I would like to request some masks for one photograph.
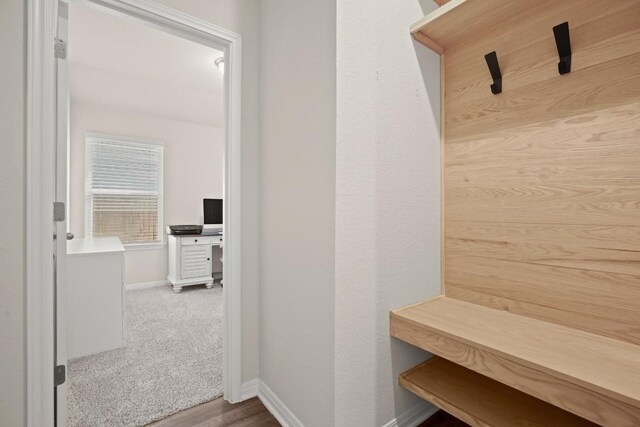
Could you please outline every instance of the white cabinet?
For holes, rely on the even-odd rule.
[[[168,235],[169,273],[166,280],[173,286],[174,292],[179,293],[184,286],[204,284],[209,288],[213,287],[212,266],[212,245],[221,246],[222,236],[207,236],[203,235],[193,236]]]
[[[180,279],[191,279],[200,277],[211,276],[211,264],[210,260],[211,254],[211,246],[204,244],[198,244],[196,245],[182,245],[180,252],[180,274]]]
[[[67,242],[67,255],[68,289],[67,295],[68,349],[69,358],[75,358],[121,347],[123,346],[124,332],[124,248],[119,239],[114,237],[107,238],[75,239]]]

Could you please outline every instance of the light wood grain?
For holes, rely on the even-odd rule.
[[[570,17],[572,24],[577,26],[632,4],[633,0],[619,0],[607,4],[606,11],[598,3],[588,0],[575,0],[559,2],[550,0],[520,0],[516,2],[501,0],[454,0],[442,6],[410,26],[411,33],[421,32],[448,51],[463,46],[473,47],[475,42],[480,39],[502,41],[499,37],[503,36],[518,46],[526,46],[526,42],[548,36],[551,27]],[[504,31],[517,27],[520,31]]]
[[[473,426],[499,427],[534,426],[544,427],[595,426],[595,424],[510,387],[439,357],[435,357],[400,375],[400,385]]]
[[[508,93],[514,89],[547,80],[559,78],[556,66],[558,59],[551,27],[569,19],[572,47],[572,72],[576,71],[638,52],[638,41],[637,22],[640,18],[640,4],[635,0],[620,0],[609,4],[605,11],[597,2],[589,0],[559,2],[538,19],[523,20],[516,31],[504,31],[501,25],[494,28],[490,34],[470,39],[460,46],[448,49],[447,65],[450,75],[448,98],[452,106],[490,96],[485,89],[490,79],[483,55],[493,50],[497,50],[503,77],[503,93]]]
[[[536,244],[543,242],[552,245],[560,245],[573,244],[578,246],[605,249],[614,249],[633,252],[640,250],[640,227],[623,227],[615,225],[611,225],[551,224],[517,223],[449,221],[447,225],[447,237],[451,238],[469,240],[482,240],[519,243],[526,244]]]
[[[541,321],[448,298],[439,298],[426,303],[394,311],[391,315],[391,334],[396,337],[489,377],[602,425],[631,426],[640,424],[640,408],[636,397],[632,403],[626,393],[638,394],[633,377],[640,374],[636,365],[640,360],[637,346]],[[616,397],[601,387],[605,377],[625,389],[623,393],[613,393]],[[596,380],[601,386],[583,382],[588,375],[590,381]],[[575,378],[579,371],[582,381]]]
[[[447,270],[445,274],[446,282],[462,285],[476,290],[494,295],[587,314],[593,312],[605,317],[637,324],[640,317],[638,302],[640,295],[640,276],[621,275],[619,274],[532,264],[484,257],[462,257],[453,255],[447,257]],[[608,283],[605,288],[602,283]]]
[[[446,3],[448,3],[430,13],[411,25],[410,28],[410,32],[413,34],[417,32],[423,32],[428,36],[428,32],[423,30],[428,26],[437,21],[441,19],[452,11],[459,6],[465,3],[468,0],[453,0]]]
[[[508,17],[516,8],[504,1],[500,0],[451,0],[409,27],[412,33],[422,32],[445,49],[464,39],[471,33],[478,34],[495,24],[498,17]],[[492,13],[486,13],[489,9]]]
[[[502,187],[479,186],[466,189],[447,188],[445,205],[448,220],[463,221],[471,219],[482,222],[491,222],[495,221],[521,223],[614,225],[627,226],[637,226],[640,207],[640,200],[637,196],[637,190],[631,183],[624,186],[596,185],[592,182],[569,184],[510,185],[507,181]]]
[[[482,29],[462,42],[452,31],[449,45],[433,34],[447,29],[431,25],[435,32],[426,32],[445,48],[445,130],[444,191],[445,203],[445,294],[490,307],[513,310],[531,317],[558,323],[638,344],[640,321],[640,90],[640,0],[619,0],[605,7],[586,0],[546,3],[543,11],[526,0],[515,5],[514,14],[505,15],[500,27]],[[573,57],[571,73],[561,76],[556,72],[557,54],[550,26],[565,21],[570,23]],[[495,97],[488,89],[488,78],[482,54],[496,49],[503,66],[503,93]],[[456,13],[488,6],[469,0]],[[518,15],[519,7],[533,6],[527,16]],[[501,9],[490,14],[496,20],[505,12]],[[440,22],[456,18],[441,16]]]
[[[634,54],[570,73],[565,76],[560,76],[508,91],[503,92],[504,96],[492,96],[489,91],[488,96],[455,105],[447,104],[447,138],[456,138],[474,135],[480,135],[521,126],[576,116],[593,114],[597,111],[640,101],[640,54]],[[560,84],[563,90],[558,90]]]
[[[499,132],[491,132],[487,135],[472,135],[465,138],[447,139],[446,175],[451,180],[449,184],[463,184],[468,183],[473,171],[473,178],[488,180],[478,182],[494,182],[510,171],[509,179],[518,179],[518,173],[524,166],[558,166],[558,163],[578,164],[587,162],[589,166],[599,166],[593,162],[594,157],[605,163],[626,167],[628,162],[621,162],[622,158],[629,156],[638,156],[634,143],[640,136],[640,103],[631,103],[620,106],[574,117],[551,120],[511,129],[503,129]],[[547,180],[557,176],[539,172],[530,176],[535,182]],[[501,166],[501,170],[481,172],[494,166]],[[520,160],[515,165],[505,164],[505,161]],[[632,178],[637,179],[640,175],[634,175],[620,179]],[[459,179],[466,173],[467,180]],[[597,177],[604,172],[599,170]]]
[[[596,271],[630,275],[640,278],[640,250],[603,249],[567,243],[560,244],[540,243],[526,243],[520,242],[513,238],[506,240],[491,238],[484,240],[447,238],[446,240],[449,256],[467,257],[472,256],[499,259],[541,265],[564,267],[582,270]]]
[[[445,277],[446,268],[445,263],[445,240],[446,236],[445,231],[445,174],[446,168],[445,147],[446,137],[445,133],[446,123],[446,110],[445,106],[446,100],[446,87],[445,80],[446,76],[445,61],[444,53],[440,58],[440,121],[439,125],[440,137],[440,213],[440,241],[441,239],[440,252],[441,267],[440,274],[441,291],[444,295],[446,286]]]
[[[461,286],[450,282],[447,286],[447,293],[449,297],[495,309],[503,310],[513,313],[541,320],[560,324],[585,331],[640,345],[640,328],[636,321],[626,322],[619,319],[614,320],[602,315],[598,311],[578,312],[569,310],[565,307],[557,308],[524,301],[516,300],[484,292],[480,289],[474,290],[466,286]]]
[[[481,374],[548,402],[599,424],[619,427],[626,426],[637,426],[640,418],[637,408],[571,383],[556,378],[466,344],[427,330],[413,323],[392,317],[392,335],[407,342],[473,370]]]
[[[640,407],[640,350],[640,346],[599,336],[570,328],[472,304],[450,298],[442,298],[396,311],[392,314],[430,330],[557,377]]]

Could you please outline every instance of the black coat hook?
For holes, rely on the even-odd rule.
[[[491,90],[493,94],[498,94],[502,92],[502,77],[501,72],[498,61],[496,52],[494,51],[485,55],[485,59],[487,63],[493,82],[491,86]]]
[[[568,21],[553,27],[553,30],[557,48],[560,61],[558,64],[558,70],[561,75],[571,72],[571,62],[572,56],[570,39],[569,26]]]

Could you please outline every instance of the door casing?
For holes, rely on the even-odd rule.
[[[26,293],[27,373],[26,412],[28,426],[47,427],[55,425],[54,379],[53,374],[55,347],[55,309],[52,212],[55,194],[57,101],[56,90],[57,84],[53,41],[56,35],[59,0],[28,0],[27,7],[28,45],[27,74],[27,179],[26,256],[27,274]],[[225,260],[223,271],[225,283],[224,302],[225,309],[223,333],[224,359],[224,398],[231,403],[242,401],[241,352],[241,95],[241,35],[149,0],[81,0],[176,35],[223,51],[225,55],[224,93],[225,113]]]

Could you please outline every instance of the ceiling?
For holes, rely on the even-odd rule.
[[[166,33],[128,17],[105,11],[99,7],[70,1],[69,14],[69,56],[70,96],[72,102],[93,104],[153,115],[158,117],[217,127],[222,127],[224,122],[222,75],[213,62],[224,55],[221,51]]]

